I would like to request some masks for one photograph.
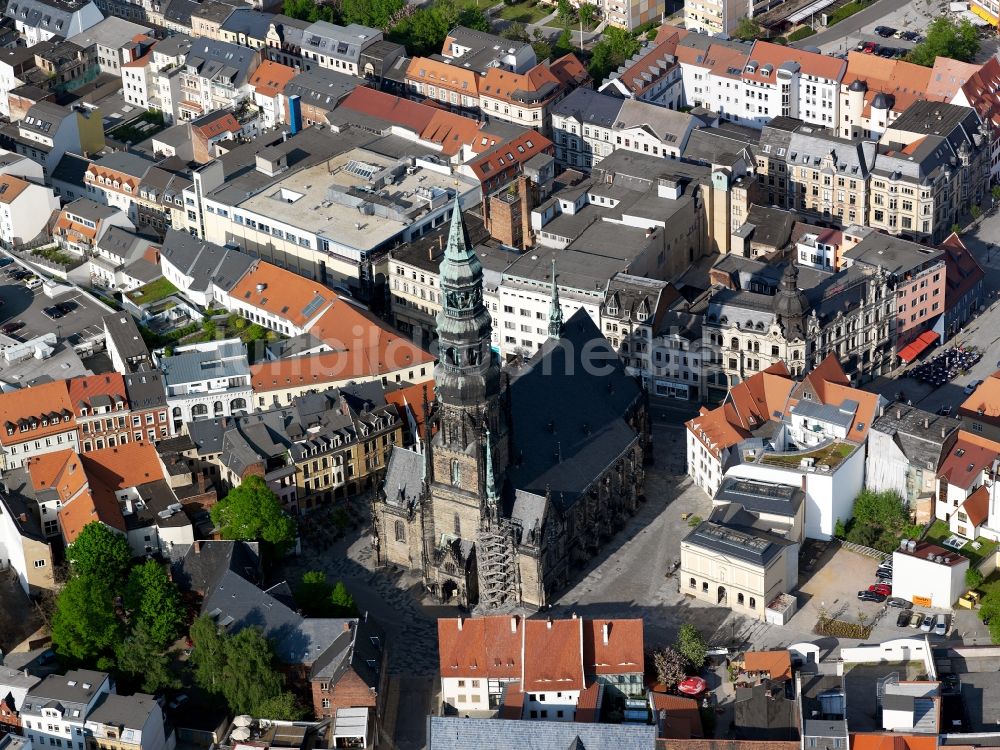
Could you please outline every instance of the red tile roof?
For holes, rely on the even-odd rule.
[[[960,429],[958,438],[940,467],[939,476],[944,477],[951,485],[967,490],[992,463],[1000,454],[1000,444],[971,434]]]
[[[255,88],[256,92],[266,97],[272,98],[283,91],[289,82],[297,73],[294,68],[269,60],[264,60],[257,68],[248,83]]]
[[[989,423],[1000,424],[1000,370],[986,379],[966,399],[959,407],[958,412],[960,416],[966,416],[972,419]]]
[[[987,520],[989,513],[989,491],[986,485],[982,485],[968,497],[960,509],[967,515],[970,523],[974,526],[980,526]]]
[[[521,677],[522,636],[524,620],[519,616],[493,616],[476,618],[439,618],[438,623],[439,663],[441,677],[460,676],[474,673],[482,675],[484,679],[507,679]]]
[[[593,723],[597,722],[599,718],[600,700],[603,688],[602,684],[595,681],[586,687],[579,695],[574,716],[574,721],[584,723]]]
[[[536,131],[528,130],[511,141],[493,149],[481,156],[468,161],[465,166],[472,170],[477,179],[483,182],[494,179],[499,175],[506,175],[512,177],[523,170],[523,164],[539,153],[554,155],[555,147],[550,140]]]
[[[65,380],[49,382],[0,394],[0,445],[10,445],[51,436],[76,428],[75,415]],[[12,435],[7,434],[11,426],[15,429]],[[24,431],[20,429],[22,425],[26,427]],[[33,421],[35,426],[31,427]]]
[[[967,103],[977,111],[979,115],[992,124],[995,135],[1000,134],[1000,61],[994,56],[990,56],[977,72],[971,75],[961,87],[961,94],[955,103]]]
[[[964,245],[957,234],[953,233],[938,246],[945,252],[946,278],[946,292],[945,303],[946,309],[951,309],[960,303],[962,299],[969,291],[983,280],[985,275],[984,271],[973,255]]]
[[[529,620],[525,622],[524,647],[525,657],[523,667],[522,690],[529,692],[554,691],[581,691],[585,688],[582,653],[582,620],[578,618],[564,620]]]
[[[70,399],[75,412],[79,417],[81,408],[91,408],[94,397],[103,396],[108,396],[115,400],[120,401],[123,405],[127,405],[127,394],[122,373],[113,372],[105,374],[75,377],[67,381]]]
[[[587,674],[618,674],[632,672],[644,672],[644,652],[643,619],[596,619],[583,621],[583,653],[584,669]],[[605,632],[607,632],[607,643],[605,643]]]
[[[767,673],[770,679],[777,680],[790,680],[792,676],[791,654],[786,650],[778,650],[776,651],[754,651],[746,652],[744,656],[744,668],[745,672]]]
[[[300,328],[304,327],[332,306],[338,295],[320,283],[267,262],[259,262],[248,270],[239,280],[229,293],[234,303],[252,306]],[[307,307],[313,308],[308,316],[304,313]],[[312,304],[322,299],[317,307]]]
[[[695,699],[663,693],[649,693],[654,713],[654,720],[658,727],[658,736],[663,739],[685,740],[703,736],[703,731],[698,703]]]
[[[873,734],[851,733],[851,750],[935,750],[938,746],[938,735]]]
[[[742,75],[743,79],[777,86],[776,70],[782,65],[788,63],[798,63],[801,74],[838,82],[842,79],[846,66],[845,62],[840,58],[758,40],[753,46]],[[773,68],[768,76],[762,75],[762,68],[769,65]],[[755,62],[757,66],[753,72],[748,71],[746,67]]]
[[[239,133],[242,128],[233,114],[229,112],[221,112],[210,121],[201,125],[192,125],[191,130],[207,139],[213,138],[224,135]]]
[[[436,109],[406,99],[365,87],[359,86],[341,102],[339,107],[388,120],[418,133],[425,129],[435,114]]]

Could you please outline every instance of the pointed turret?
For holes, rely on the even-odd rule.
[[[562,337],[563,329],[563,315],[560,304],[556,272],[556,262],[554,258],[552,261],[552,284],[549,314],[548,333],[550,338],[558,339]]]

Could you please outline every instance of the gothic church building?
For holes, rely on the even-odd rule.
[[[483,301],[483,269],[468,240],[457,200],[440,273],[442,308],[437,319],[439,350],[433,404],[426,407],[424,453],[399,447],[393,450],[381,492],[373,500],[373,541],[377,561],[421,572],[425,586],[442,600],[484,610],[545,606],[636,510],[643,494],[644,462],[648,452],[648,417],[643,393],[585,311],[579,310],[564,322],[553,271],[548,340],[528,363],[504,369],[490,344],[492,321]]]

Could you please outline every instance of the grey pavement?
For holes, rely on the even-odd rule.
[[[884,39],[875,35],[873,30],[876,25],[886,25],[901,30],[912,30],[922,34],[932,19],[946,10],[948,4],[942,0],[879,0],[871,5],[839,23],[791,45],[799,48],[818,47],[825,53],[845,53],[853,49],[861,41],[875,41],[881,44],[899,48],[910,48],[912,44],[900,39]]]

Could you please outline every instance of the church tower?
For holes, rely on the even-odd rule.
[[[471,550],[483,524],[498,516],[497,490],[507,465],[507,423],[499,357],[491,348],[492,320],[483,300],[483,268],[472,249],[456,198],[447,245],[440,268],[441,310],[437,318],[439,351],[435,374],[435,388],[438,404],[438,430],[431,442],[430,477],[432,535],[427,535],[427,543],[435,548],[428,557],[436,572],[430,576],[443,586],[450,586],[466,600],[475,600],[475,570],[458,570],[469,562],[460,556]]]

